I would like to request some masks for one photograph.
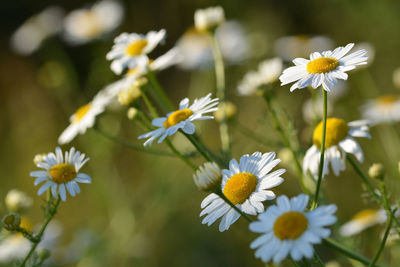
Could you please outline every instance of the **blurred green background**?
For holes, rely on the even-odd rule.
[[[17,55],[10,48],[10,36],[28,17],[41,11],[49,5],[60,5],[67,12],[91,3],[82,0],[58,1],[27,1],[18,0],[1,2],[0,75],[0,195],[2,200],[9,189],[19,188],[34,198],[35,204],[27,214],[34,224],[41,223],[42,217],[40,206],[44,202],[38,197],[29,172],[36,169],[32,161],[36,154],[54,151],[58,137],[68,124],[69,116],[80,106],[86,103],[97,91],[118,78],[110,70],[104,55],[111,49],[113,37],[123,31],[144,33],[150,30],[166,29],[168,36],[165,44],[155,51],[156,56],[168,50],[193,23],[193,14],[196,9],[220,4],[225,10],[226,18],[240,21],[248,32],[260,35],[263,45],[254,47],[257,55],[239,64],[228,66],[226,70],[228,98],[238,106],[238,120],[264,138],[266,144],[260,144],[244,135],[232,125],[233,155],[237,159],[244,153],[280,151],[282,147],[262,99],[258,97],[238,97],[236,89],[238,82],[248,70],[254,69],[262,59],[274,56],[274,41],[283,36],[303,34],[329,36],[338,46],[352,42],[368,42],[375,47],[375,59],[369,67],[350,74],[346,94],[337,101],[332,114],[350,121],[360,118],[359,108],[367,99],[387,93],[397,93],[392,81],[392,71],[399,66],[399,53],[400,2],[387,0],[277,1],[123,1],[125,16],[121,26],[106,38],[77,46],[70,46],[57,36],[47,38],[38,51],[28,56]],[[206,194],[198,191],[192,180],[192,171],[176,158],[141,153],[114,143],[90,129],[85,135],[80,135],[64,149],[74,146],[92,158],[82,171],[89,174],[93,180],[92,185],[82,185],[82,193],[62,204],[56,218],[62,225],[63,231],[52,266],[263,266],[262,262],[255,259],[248,244],[257,236],[247,231],[247,223],[241,219],[226,232],[220,233],[216,222],[211,228],[201,224],[200,204]],[[394,197],[399,192],[397,163],[400,159],[399,125],[385,125],[372,129],[373,140],[359,140],[365,154],[364,171],[372,162],[383,162],[388,172],[387,181]],[[337,204],[339,222],[344,222],[360,209],[374,206],[360,196],[363,191],[358,177],[349,168],[339,177],[329,176],[322,182],[327,202]],[[159,73],[158,78],[175,104],[188,95],[194,99],[214,90],[214,71],[210,69],[187,71],[174,67]],[[288,87],[277,87],[278,98],[293,121],[301,140],[303,152],[311,145],[311,131],[301,114],[302,104],[312,95],[306,90],[289,93]],[[99,117],[99,123],[107,132],[140,143],[135,139],[143,132],[127,119],[125,108],[112,108]],[[376,227],[347,242],[369,257],[374,255],[382,228]],[[219,149],[219,133],[215,121],[199,123],[200,138],[215,151]],[[280,166],[290,169],[284,176],[286,181],[276,190],[277,194],[295,195],[301,191],[291,164],[283,162]],[[344,266],[350,266],[341,256],[322,247],[317,247],[324,261],[337,260]],[[183,151],[191,151],[192,147],[178,135],[173,140]],[[396,266],[400,261],[393,246],[391,262]],[[73,248],[79,251],[78,256],[70,257]],[[153,144],[153,147],[167,149],[164,145]],[[6,212],[2,201],[1,216]]]

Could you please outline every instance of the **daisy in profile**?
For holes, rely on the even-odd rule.
[[[370,138],[369,129],[369,121],[355,121],[348,123],[342,119],[338,118],[328,118],[326,128],[325,153],[325,157],[323,171],[323,176],[329,173],[328,166],[330,162],[334,175],[338,176],[341,171],[345,170],[345,161],[346,153],[353,154],[359,162],[363,162],[364,156],[361,148],[357,142],[355,141],[353,137],[363,137]],[[321,121],[313,132],[313,146],[307,150],[303,163],[303,170],[305,171],[310,170],[311,174],[317,177],[318,173],[320,157],[320,149],[322,140],[323,124]]]
[[[325,90],[329,92],[336,86],[338,79],[347,80],[348,76],[346,72],[355,69],[357,66],[367,64],[366,60],[369,58],[366,56],[367,50],[360,50],[345,56],[353,48],[354,44],[351,43],[343,47],[339,47],[332,51],[316,52],[310,54],[310,59],[296,58],[292,62],[296,65],[285,69],[280,77],[281,85],[285,85],[294,82],[289,91],[293,91],[296,89],[301,89],[311,85],[315,89],[322,85]]]
[[[396,122],[400,121],[400,97],[397,95],[385,95],[376,99],[368,101],[362,108],[363,118],[370,120],[375,124],[389,122]]]
[[[34,185],[37,185],[43,182],[46,182],[38,189],[38,195],[43,194],[47,189],[51,188],[52,194],[56,199],[59,195],[64,202],[67,198],[66,190],[73,197],[81,191],[78,183],[91,183],[91,179],[87,174],[79,173],[80,168],[90,159],[85,157],[85,154],[82,154],[73,147],[68,151],[65,152],[65,158],[61,149],[62,148],[56,147],[56,153],[50,153],[45,157],[44,161],[37,164],[37,167],[46,170],[38,171],[34,171],[30,173],[30,176],[35,177]]]
[[[67,40],[74,44],[81,44],[90,41],[114,30],[122,21],[124,10],[120,3],[116,1],[103,0],[95,3],[95,4],[88,8],[84,8],[72,11],[65,17],[64,22],[65,36]]]
[[[240,82],[238,86],[238,93],[241,95],[251,95],[255,93],[262,86],[271,84],[277,81],[282,71],[283,63],[280,58],[271,58],[273,59],[268,59],[261,62],[258,67],[258,71],[252,71],[248,72]]]
[[[62,133],[58,139],[58,144],[64,144],[68,143],[74,139],[78,134],[84,134],[88,128],[92,128],[95,122],[96,116],[104,112],[105,108],[108,106],[118,93],[118,82],[114,82],[100,91],[96,95],[91,102],[78,108],[74,114],[70,118],[70,124]]]
[[[313,245],[321,243],[322,239],[328,237],[331,232],[327,227],[335,223],[338,220],[334,214],[337,209],[336,205],[321,206],[311,211],[305,211],[309,198],[306,194],[302,194],[289,200],[287,196],[281,196],[277,198],[277,205],[272,205],[264,212],[258,216],[258,221],[249,224],[249,229],[253,232],[263,234],[251,243],[250,248],[256,249],[255,257],[261,259],[266,263],[273,261],[274,264],[278,264],[283,260],[290,255],[294,261],[300,261],[303,257],[310,258],[314,255]]]
[[[207,116],[202,116],[206,113],[213,112],[217,110],[218,98],[211,99],[211,93],[204,97],[194,100],[193,104],[189,106],[189,100],[190,99],[186,98],[181,101],[179,105],[179,109],[176,111],[168,113],[166,117],[162,117],[153,119],[152,125],[159,128],[155,130],[139,136],[139,139],[148,138],[148,139],[144,144],[144,146],[150,145],[155,139],[159,138],[157,143],[161,143],[165,138],[174,134],[181,129],[184,133],[189,134],[194,134],[195,130],[195,126],[192,122],[196,120],[202,120],[213,119],[214,117],[209,115]]]
[[[383,209],[364,209],[354,215],[352,219],[344,224],[340,228],[340,234],[343,236],[351,236],[357,234],[366,229],[375,225],[385,223],[387,219],[386,211]]]
[[[132,69],[136,67],[141,64],[145,64],[148,62],[148,58],[147,54],[151,52],[161,41],[163,41],[166,35],[166,31],[163,29],[157,32],[153,31],[149,32],[145,35],[134,33],[129,34],[127,33],[123,33],[118,36],[114,39],[114,44],[111,51],[107,53],[106,57],[108,60],[112,60],[111,67],[112,71],[117,74],[121,74],[124,69]]]
[[[280,161],[280,159],[275,159],[275,152],[266,153],[256,152],[251,155],[245,155],[241,157],[239,163],[234,159],[230,160],[229,169],[222,170],[222,176],[221,191],[224,196],[241,211],[246,214],[255,215],[264,211],[263,201],[274,199],[276,195],[270,189],[279,185],[284,181],[281,176],[286,170],[280,169],[273,172],[269,173]],[[199,216],[205,216],[202,223],[209,226],[222,217],[219,227],[220,232],[230,229],[228,228],[239,219],[240,213],[233,208],[223,199],[215,193],[211,193],[202,201],[201,205],[202,211]]]

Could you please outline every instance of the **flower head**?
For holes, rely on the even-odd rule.
[[[22,210],[24,210],[32,206],[33,202],[32,198],[31,198],[25,193],[17,189],[13,189],[9,191],[8,192],[6,196],[5,201],[5,202],[7,209],[11,211],[18,212]]]
[[[157,32],[153,31],[149,32],[145,35],[134,33],[129,34],[127,33],[123,33],[118,36],[114,39],[114,44],[111,51],[107,53],[106,57],[108,60],[112,60],[111,67],[112,71],[117,74],[121,74],[124,69],[133,69],[141,65],[146,65],[149,60],[147,54],[151,52],[166,36],[166,31],[163,29]]]
[[[291,86],[290,91],[303,88],[311,85],[313,88],[317,88],[322,85],[326,91],[330,91],[337,85],[337,79],[347,80],[348,75],[346,73],[347,71],[355,69],[357,66],[366,64],[367,56],[365,56],[367,52],[366,50],[360,50],[345,56],[353,48],[354,44],[351,43],[343,47],[339,47],[332,51],[316,52],[310,54],[310,59],[296,58],[292,62],[296,65],[285,69],[280,77],[281,85],[285,85],[294,82],[296,82]]]
[[[371,121],[375,124],[383,123],[388,122],[386,123],[396,122],[400,121],[400,95],[384,95],[376,99],[368,101],[362,108],[363,118],[367,119]]]
[[[204,165],[199,167],[199,168],[193,176],[194,181],[196,185],[200,190],[205,191],[209,191],[217,187],[221,181],[222,177],[222,173],[221,170],[218,165],[214,162],[206,162]]]
[[[197,29],[201,31],[212,31],[214,30],[225,21],[225,16],[223,8],[219,6],[215,6],[217,7],[211,7],[204,9],[200,9],[196,10],[194,16],[196,30]]]
[[[309,197],[303,193],[298,196],[290,199],[284,195],[277,198],[277,205],[272,205],[264,212],[258,216],[258,221],[250,223],[249,228],[252,232],[263,234],[251,243],[250,247],[256,250],[255,254],[256,258],[261,258],[263,262],[273,261],[277,265],[290,254],[293,260],[298,261],[304,257],[311,258],[314,253],[313,244],[321,243],[322,239],[328,237],[331,231],[325,228],[335,223],[337,219],[334,215],[337,209],[336,205],[321,206],[309,212],[305,211],[308,203]]]
[[[82,154],[73,147],[68,151],[65,152],[65,158],[61,150],[58,146],[56,149],[56,153],[49,153],[43,162],[38,162],[37,167],[44,169],[44,171],[34,171],[30,173],[30,176],[35,177],[34,186],[38,185],[39,183],[46,182],[38,189],[38,195],[43,194],[47,189],[51,188],[52,195],[56,198],[60,196],[63,201],[66,201],[67,196],[65,191],[68,191],[72,197],[81,192],[78,183],[91,183],[91,178],[86,174],[79,172],[80,168],[90,159],[85,157],[85,154]]]
[[[174,134],[181,129],[184,133],[189,134],[194,134],[195,130],[195,125],[191,122],[197,120],[202,120],[213,119],[213,116],[202,116],[206,113],[213,112],[217,110],[216,106],[218,105],[218,98],[211,99],[211,94],[208,95],[199,99],[195,99],[192,105],[189,106],[189,100],[190,99],[186,98],[181,101],[179,105],[179,109],[173,112],[168,113],[166,117],[162,117],[153,119],[152,124],[153,126],[158,127],[158,129],[139,136],[139,139],[148,138],[148,140],[143,144],[146,146],[152,143],[155,139],[159,138],[158,143],[161,143],[165,138]]]
[[[329,173],[328,166],[330,162],[334,175],[339,175],[340,171],[345,170],[345,159],[346,153],[353,154],[359,162],[363,162],[364,156],[361,148],[357,142],[352,137],[363,137],[370,138],[368,123],[368,121],[355,121],[348,123],[342,119],[336,118],[328,118],[327,122],[325,144],[325,158],[323,170],[323,176]],[[321,123],[314,129],[313,140],[313,145],[306,153],[303,164],[304,171],[310,170],[313,175],[317,176],[318,174],[320,155],[320,150],[322,139],[323,124]]]
[[[340,231],[341,236],[351,236],[359,233],[364,230],[377,224],[385,223],[387,219],[386,212],[384,209],[364,209],[355,214],[352,219],[341,226]]]
[[[279,176],[285,172],[284,168],[268,173],[281,161],[275,158],[275,152],[264,153],[256,152],[251,155],[245,155],[241,157],[239,163],[234,159],[230,160],[229,169],[222,170],[222,175],[221,192],[227,199],[239,209],[246,214],[255,215],[264,211],[263,201],[274,199],[276,195],[270,189],[279,185],[283,182],[283,178]],[[215,193],[211,193],[202,201],[201,205],[202,211],[199,216],[206,215],[201,223],[210,225],[214,223],[218,218],[222,217],[219,229],[221,232],[227,230],[240,217],[240,213],[233,208]]]

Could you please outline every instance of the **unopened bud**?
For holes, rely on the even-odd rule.
[[[237,111],[237,107],[231,102],[226,102],[222,103],[218,106],[218,110],[214,112],[214,116],[216,121],[220,122],[224,120],[225,119],[223,118],[230,119],[236,115]]]
[[[21,221],[20,215],[16,213],[7,213],[2,219],[2,221],[4,228],[10,231],[13,231],[18,229],[20,225]]]
[[[193,176],[194,181],[196,185],[200,190],[205,191],[210,191],[216,188],[219,184],[222,178],[222,174],[221,170],[218,165],[214,162],[206,162],[204,165],[199,167],[199,168]]]
[[[375,163],[371,165],[368,171],[368,175],[373,179],[383,180],[384,179],[385,171],[383,164],[379,163]]]
[[[42,248],[38,248],[37,253],[38,258],[43,261],[50,257],[51,253],[48,249]]]
[[[32,206],[33,202],[32,198],[31,198],[23,192],[19,190],[15,189],[13,189],[8,192],[6,196],[5,201],[6,206],[9,211],[18,212],[28,208]]]
[[[139,111],[135,108],[132,107],[128,109],[127,114],[128,119],[132,120],[135,119],[138,114]]]
[[[204,9],[199,9],[195,11],[194,18],[196,30],[197,29],[201,31],[213,31],[220,25],[224,22],[225,22],[225,16],[223,8],[219,6],[215,6],[217,7],[211,7]]]
[[[39,162],[43,162],[45,157],[48,155],[46,154],[38,154],[34,157],[33,161],[35,164],[36,166]]]

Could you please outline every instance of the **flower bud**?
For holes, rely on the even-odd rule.
[[[135,119],[138,114],[139,111],[136,108],[132,107],[128,109],[127,114],[128,119],[132,120]]]
[[[218,110],[214,112],[214,116],[216,121],[219,122],[223,121],[225,119],[223,118],[230,119],[236,115],[237,111],[237,107],[231,102],[224,102],[219,105]]]
[[[36,166],[39,162],[43,162],[44,158],[48,155],[44,153],[43,154],[39,154],[35,155],[34,160],[33,158],[33,162],[35,163]]]
[[[368,171],[368,175],[373,179],[383,180],[384,179],[385,171],[384,166],[380,163],[375,163],[371,165]]]
[[[32,206],[33,202],[32,198],[31,198],[23,192],[19,190],[15,189],[13,189],[8,192],[6,196],[5,201],[6,206],[9,211],[18,212],[28,208]]]
[[[50,257],[51,253],[48,249],[42,248],[38,248],[37,251],[37,255],[39,259],[43,261]]]
[[[219,184],[222,178],[222,174],[221,170],[218,165],[214,162],[206,162],[204,165],[199,167],[199,168],[193,176],[194,181],[196,185],[200,190],[205,191],[210,191],[216,188]]]
[[[21,221],[20,215],[16,213],[7,213],[2,219],[2,221],[4,228],[10,231],[13,231],[19,228]]]
[[[213,31],[220,25],[224,22],[225,22],[225,16],[223,8],[219,6],[215,6],[217,7],[211,7],[204,9],[199,9],[195,11],[194,18],[196,30],[197,29],[201,31]]]

